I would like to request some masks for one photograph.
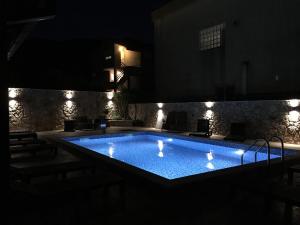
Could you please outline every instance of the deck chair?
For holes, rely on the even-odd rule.
[[[204,137],[210,137],[212,135],[212,131],[210,131],[210,123],[208,119],[198,119],[197,126],[197,132],[190,133],[189,136]]]
[[[19,132],[15,131],[13,132],[9,132],[9,139],[12,140],[25,140],[23,139],[28,140],[28,139],[31,140],[36,140],[38,138],[37,133],[29,131],[23,131]]]
[[[74,123],[76,124],[75,127],[77,130],[89,130],[93,129],[94,123],[93,125],[93,121],[86,116],[80,116],[74,119],[77,121]]]
[[[55,158],[57,155],[58,150],[56,146],[52,144],[30,144],[32,145],[20,146],[21,145],[14,146],[10,146],[10,153],[12,154],[10,155],[23,153],[30,154],[33,156],[34,156],[38,153],[47,151],[52,153]]]
[[[105,130],[109,125],[108,121],[104,116],[100,116],[94,120],[94,129],[97,130],[101,130],[105,131]]]
[[[224,140],[235,141],[242,142],[246,140],[246,124],[244,123],[232,123],[230,129],[230,133],[224,139]]]
[[[187,113],[183,111],[181,112],[172,111],[168,113],[166,121],[163,125],[162,128],[166,130],[168,131],[166,132],[177,133],[183,132],[187,130]]]

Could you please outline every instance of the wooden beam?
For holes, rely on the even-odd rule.
[[[8,98],[8,76],[7,57],[6,32],[6,9],[5,0],[1,0],[0,3],[0,75],[1,79],[0,84],[0,171],[1,183],[0,188],[1,208],[1,215],[6,215],[0,218],[0,224],[6,223],[7,219],[8,211],[8,202],[10,194],[9,175],[9,143],[8,139],[9,133],[9,121]]]

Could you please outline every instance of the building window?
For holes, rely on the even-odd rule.
[[[200,50],[203,51],[207,50],[221,47],[222,45],[223,32],[225,27],[225,24],[221,24],[201,30],[199,34],[200,38],[199,44],[200,46]]]

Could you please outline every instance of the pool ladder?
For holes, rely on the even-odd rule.
[[[277,136],[273,136],[269,139],[264,138],[258,139],[256,139],[253,144],[248,147],[243,153],[241,156],[241,165],[245,164],[244,163],[244,155],[254,147],[258,147],[259,148],[255,150],[255,164],[257,161],[257,155],[266,145],[267,147],[267,164],[269,168],[271,164],[271,154],[270,141],[274,140],[275,139],[279,140],[281,144],[281,161],[284,162],[285,158],[285,152],[283,139]],[[255,145],[260,142],[261,142],[262,140],[263,144],[259,146]]]

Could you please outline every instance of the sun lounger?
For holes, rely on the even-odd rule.
[[[199,119],[197,123],[197,132],[190,133],[189,136],[205,137],[209,137],[213,134],[212,133],[210,130],[210,125],[209,120],[205,119]]]
[[[10,153],[12,154],[29,153],[32,155],[36,155],[37,153],[42,152],[49,151],[53,153],[55,157],[57,154],[57,148],[55,145],[51,144],[30,144],[32,145],[20,146],[10,146]]]
[[[224,140],[235,141],[242,142],[246,140],[246,124],[244,123],[232,123],[230,129],[230,133],[224,139]]]
[[[38,138],[37,133],[33,132],[10,132],[9,135],[9,139],[23,140],[24,139],[36,139]]]
[[[19,165],[17,164],[13,164],[11,165],[11,169],[16,177],[24,182],[30,182],[32,178],[47,176],[53,175],[57,176],[61,176],[62,178],[66,178],[68,173],[79,171],[85,172],[90,171],[88,172],[94,173],[95,171],[95,165],[88,161],[84,161],[83,160],[79,161],[74,161],[43,165],[43,164],[36,166],[37,165],[32,166],[28,166],[23,164]]]
[[[46,141],[38,139],[27,139],[25,140],[9,140],[9,145],[12,146],[23,146],[35,144],[46,144]]]
[[[179,112],[173,111],[168,113],[166,121],[161,128],[167,130],[167,132],[176,133],[184,132],[187,131],[187,113],[183,111],[181,112]]]
[[[41,200],[42,203],[46,204],[53,199],[57,204],[57,199],[64,201],[63,199],[69,198],[73,198],[79,193],[88,193],[91,191],[99,189],[103,189],[103,195],[104,209],[108,209],[106,208],[109,207],[108,200],[108,190],[110,187],[117,186],[119,187],[120,205],[121,209],[125,208],[125,191],[126,186],[124,180],[118,176],[108,173],[100,173],[93,175],[88,175],[77,177],[70,178],[62,180],[57,180],[40,183],[32,184],[21,182],[15,181],[11,181],[11,188],[14,192],[23,194],[31,196],[31,201],[37,200]]]

